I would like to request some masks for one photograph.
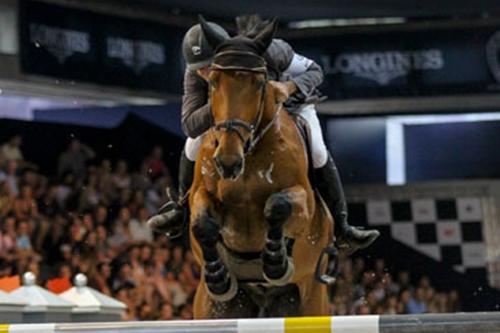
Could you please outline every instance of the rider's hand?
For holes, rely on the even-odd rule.
[[[293,93],[297,91],[297,88],[294,82],[290,81],[283,82],[273,81],[269,81],[274,90],[277,102],[281,103],[286,101]]]

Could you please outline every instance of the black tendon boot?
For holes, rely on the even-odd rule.
[[[159,209],[158,213],[150,218],[147,223],[150,228],[155,231],[161,233],[165,233],[170,238],[175,238],[181,235],[184,228],[184,222],[187,218],[188,213],[187,211],[188,191],[192,184],[195,163],[189,160],[183,151],[181,155],[179,167],[179,184],[178,199],[173,198],[170,194],[170,200]]]
[[[346,248],[349,253],[368,247],[380,234],[377,230],[365,230],[355,227],[349,225],[347,220],[348,214],[347,205],[339,173],[331,155],[329,155],[327,162],[322,168],[315,169],[316,185],[322,197],[325,201],[334,219],[334,232],[336,241],[340,248]]]

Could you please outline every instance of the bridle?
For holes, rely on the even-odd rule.
[[[220,122],[215,124],[212,128],[216,131],[224,130],[230,132],[235,132],[244,144],[244,154],[247,155],[251,153],[257,144],[269,130],[276,120],[278,114],[281,109],[281,104],[271,121],[258,133],[257,132],[261,123],[264,111],[266,94],[267,68],[265,59],[257,54],[247,51],[230,50],[217,53],[211,66],[211,70],[222,71],[239,71],[250,72],[260,74],[264,74],[265,77],[264,82],[260,88],[260,93],[261,97],[259,102],[257,115],[251,123],[235,118]],[[251,65],[236,65],[224,64],[224,60],[232,56],[246,57],[254,63]],[[244,131],[250,134],[249,138],[245,140]],[[210,93],[213,91],[210,88]]]

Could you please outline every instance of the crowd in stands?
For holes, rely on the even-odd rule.
[[[459,295],[455,289],[449,292],[437,291],[431,284],[429,278],[425,276],[421,277],[417,284],[413,285],[410,278],[410,273],[405,270],[394,272],[388,270],[385,261],[381,259],[376,259],[372,267],[368,267],[362,257],[357,257],[353,260],[343,257],[341,261],[341,271],[334,287],[331,292],[331,313],[337,315],[360,314],[408,314],[457,312],[460,308]]]
[[[0,147],[0,278],[16,275],[31,271],[37,275],[39,284],[46,286],[54,279],[66,280],[70,286],[73,275],[80,272],[88,275],[90,286],[127,304],[128,308],[124,320],[187,319],[192,318],[192,300],[201,272],[187,246],[181,242],[171,242],[163,235],[153,235],[146,225],[146,220],[166,200],[165,187],[172,185],[172,178],[164,161],[162,147],[154,147],[137,170],[130,170],[126,160],[113,161],[96,159],[96,153],[89,147],[76,139],[72,139],[66,151],[61,152],[56,175],[42,174],[35,165],[24,158],[22,151],[22,139],[18,134]],[[458,295],[455,291],[449,293],[437,292],[424,276],[416,286],[411,286],[409,272],[388,272],[383,260],[376,261],[373,267],[366,267],[362,256],[355,259],[343,258],[341,275],[331,295],[332,314],[366,314],[370,313],[389,314],[457,311],[459,307]]]

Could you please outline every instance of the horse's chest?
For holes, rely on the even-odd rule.
[[[278,190],[278,183],[273,178],[273,163],[271,163],[262,169],[249,170],[236,181],[224,180],[219,180],[217,188],[217,195],[222,203],[236,205],[249,205],[261,203],[267,197]]]

